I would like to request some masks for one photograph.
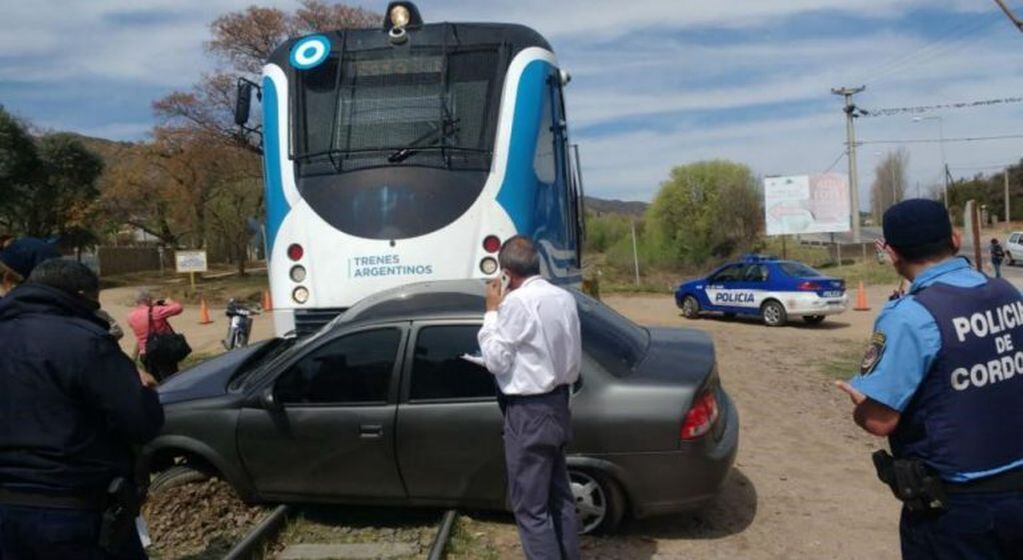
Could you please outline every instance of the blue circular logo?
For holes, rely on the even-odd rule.
[[[324,35],[314,35],[302,39],[294,44],[290,52],[290,64],[295,68],[301,70],[306,70],[314,68],[324,62],[330,53],[331,49],[331,45],[329,39]]]

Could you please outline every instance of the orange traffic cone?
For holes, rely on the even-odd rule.
[[[856,302],[854,309],[856,311],[866,311],[871,310],[867,302],[867,298],[865,290],[864,283],[861,281],[859,284],[857,291]]]
[[[262,308],[264,312],[273,310],[272,301],[269,290],[265,289],[263,291],[262,304]]]
[[[199,324],[203,325],[212,323],[213,322],[211,318],[209,309],[207,304],[205,298],[200,298],[200,317]]]

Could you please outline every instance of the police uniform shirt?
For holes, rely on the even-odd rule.
[[[901,413],[900,428],[908,423],[907,410],[942,350],[942,334],[934,315],[917,299],[920,291],[938,283],[957,288],[978,288],[988,283],[987,277],[971,268],[967,259],[955,258],[930,267],[919,274],[911,285],[906,296],[888,303],[876,319],[874,331],[859,374],[850,381],[851,385],[869,398]],[[982,472],[970,472],[959,470],[941,473],[944,478],[956,481],[966,481],[1023,466],[1023,460],[1017,460]],[[895,438],[893,433],[893,451],[895,451]],[[959,381],[969,382],[968,377]]]

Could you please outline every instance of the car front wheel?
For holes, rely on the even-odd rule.
[[[681,309],[683,316],[689,319],[693,319],[698,318],[700,311],[700,305],[696,298],[692,295],[688,295],[683,298]]]
[[[579,523],[579,534],[608,533],[613,532],[620,523],[624,514],[624,496],[621,490],[615,482],[605,475],[593,471],[570,468],[569,473],[571,489],[575,500]]]
[[[785,325],[787,321],[787,312],[780,302],[772,300],[763,304],[761,311],[764,322],[767,326],[777,327]]]
[[[1011,252],[1006,251],[1005,255],[1007,264],[1011,266],[1015,265],[1015,262],[1011,253]]]

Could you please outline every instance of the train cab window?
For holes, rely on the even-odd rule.
[[[276,381],[275,396],[282,404],[386,404],[401,335],[401,330],[392,328],[360,332],[329,341],[311,352],[297,362]]]
[[[424,400],[481,399],[496,398],[496,385],[493,377],[485,368],[462,359],[462,354],[477,354],[479,350],[477,339],[479,324],[423,327],[419,332],[414,350],[414,356],[410,380],[409,401]]]

